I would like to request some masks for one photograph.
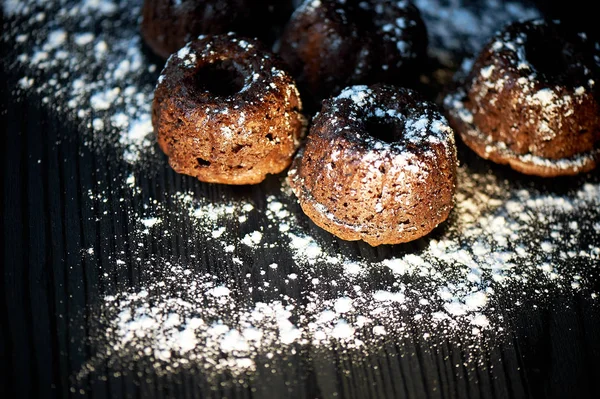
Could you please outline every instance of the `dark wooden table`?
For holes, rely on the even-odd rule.
[[[90,145],[82,127],[35,94],[14,90],[21,72],[10,69],[11,49],[3,43],[2,54],[0,121],[1,158],[0,207],[2,254],[0,280],[0,351],[1,367],[0,391],[5,398],[88,396],[98,398],[142,397],[313,398],[341,397],[346,398],[589,398],[600,397],[600,305],[588,293],[600,289],[598,272],[591,273],[587,291],[561,292],[538,306],[524,306],[506,316],[512,329],[505,336],[485,347],[478,361],[468,362],[465,344],[446,338],[426,340],[416,331],[377,347],[356,351],[323,348],[278,355],[271,369],[260,363],[257,372],[235,381],[226,373],[210,380],[196,369],[159,375],[134,363],[127,373],[108,360],[84,378],[75,378],[94,353],[94,345],[87,340],[95,325],[95,307],[108,292],[143,287],[149,277],[133,262],[121,269],[114,266],[116,256],[121,253],[128,260],[134,257],[130,212],[142,212],[140,200],[119,183],[132,172],[149,197],[166,200],[164,193],[187,188],[210,198],[245,196],[265,205],[263,198],[280,187],[277,176],[256,187],[234,188],[203,184],[174,173],[159,154],[160,167],[135,169],[123,161],[116,152]],[[179,237],[189,234],[187,226],[171,226],[172,236],[159,249],[150,244],[135,256],[151,257],[156,250],[175,259],[188,259],[192,253],[203,258],[199,271],[223,270],[224,275],[234,275],[237,270],[221,258],[221,249],[199,241],[190,246],[182,245]],[[316,233],[323,246],[334,246],[367,260],[381,260],[382,254],[363,244],[343,243],[324,233]],[[501,178],[519,178],[509,170],[477,161],[461,146],[462,162],[496,173]],[[90,198],[89,192],[104,192],[103,202]],[[383,253],[407,252],[407,247],[386,249]],[[272,284],[281,284],[282,276],[272,275]],[[259,227],[256,220],[248,220],[250,230]],[[86,249],[95,248],[95,257],[85,256]],[[584,178],[598,181],[598,171]],[[293,267],[281,261],[280,269]],[[549,184],[535,181],[539,188]],[[247,261],[262,264],[259,258]],[[111,217],[101,217],[106,210]]]

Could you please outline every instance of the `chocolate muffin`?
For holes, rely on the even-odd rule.
[[[189,41],[201,34],[224,34],[231,31],[243,36],[258,37],[266,42],[272,41],[274,33],[273,27],[279,22],[283,25],[293,6],[289,2],[272,0],[145,0],[142,11],[143,17],[141,27],[141,33],[147,45],[158,55],[164,59],[181,48]]]
[[[373,246],[407,242],[424,236],[446,219],[453,207],[457,162],[453,131],[437,109],[412,90],[377,84],[372,86],[353,86],[345,89],[336,97],[325,100],[321,111],[315,118],[303,150],[298,153],[288,174],[288,181],[298,199],[303,210],[318,226],[345,240],[363,240]]]
[[[591,170],[596,166],[600,153],[600,93],[597,82],[600,77],[600,46],[588,40],[585,34],[573,32],[555,21],[532,20],[511,24],[492,38],[469,68],[457,80],[457,87],[446,96],[444,102],[451,124],[467,145],[482,157],[500,164],[507,164],[519,172],[546,177],[575,174]]]
[[[228,34],[201,37],[189,43],[169,58],[156,87],[152,110],[152,121],[159,145],[169,158],[169,163],[176,172],[193,176],[204,182],[232,184],[253,184],[261,182],[267,175],[281,172],[289,165],[307,124],[301,112],[302,104],[293,79],[283,68],[282,62],[257,41]]]
[[[426,56],[427,38],[426,29],[418,10],[410,1],[376,0],[306,0],[296,9],[285,28],[276,49],[288,64],[301,90],[315,103],[328,96],[338,94],[343,87],[354,84],[389,83],[407,86],[418,76],[418,67]]]

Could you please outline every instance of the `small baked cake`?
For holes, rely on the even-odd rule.
[[[500,164],[507,164],[519,172],[546,177],[575,174],[591,170],[596,166],[600,153],[600,46],[588,40],[585,34],[573,32],[555,21],[531,20],[511,24],[494,36],[477,57],[471,67],[466,69],[458,80],[456,88],[446,96],[444,102],[451,124],[466,144],[480,156]]]
[[[228,35],[202,36],[188,44],[170,57],[159,79],[155,92],[152,110],[152,120],[159,146],[169,158],[169,162],[175,171],[193,176],[204,182],[232,184],[253,184],[261,182],[267,175],[281,172],[288,167],[305,129],[306,121],[302,113],[302,104],[293,79],[284,69],[281,60],[255,40]]]
[[[143,17],[141,27],[141,33],[146,43],[156,54],[165,59],[181,48],[188,42],[201,34],[224,34],[231,31],[243,36],[258,37],[267,41],[271,40],[272,28],[279,18],[284,19],[292,5],[274,0],[145,0],[142,12]],[[267,21],[262,23],[256,21]]]
[[[303,150],[298,153],[288,174],[288,181],[298,199],[303,210],[318,226],[345,240],[363,240],[373,246],[407,242],[426,235],[447,218],[454,204],[453,199],[455,188],[457,161],[453,131],[435,105],[426,101],[413,90],[378,84],[371,86],[353,86],[345,89],[336,97],[325,100],[321,111],[315,118]]]
[[[427,38],[426,28],[421,18],[419,10],[409,1],[385,0],[306,0],[296,9],[285,28],[277,48],[283,59],[287,62],[303,93],[305,92],[315,103],[328,96],[338,94],[341,89],[351,84],[391,83],[401,85],[410,85],[418,75],[418,67],[426,56]]]

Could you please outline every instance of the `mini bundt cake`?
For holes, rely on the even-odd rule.
[[[146,43],[156,54],[165,59],[185,45],[189,41],[201,34],[224,34],[231,31],[243,36],[258,37],[267,41],[272,33],[272,27],[279,18],[284,19],[287,11],[293,5],[273,0],[145,0],[142,12],[143,17],[141,27],[142,35]],[[267,23],[258,23],[257,20],[267,21]]]
[[[303,210],[318,226],[345,240],[363,240],[373,246],[407,242],[424,236],[447,218],[453,206],[457,163],[454,135],[446,120],[432,103],[425,101],[413,90],[377,84],[372,86],[353,86],[345,89],[337,97],[324,100],[321,112],[317,114],[303,149],[297,154],[288,173],[288,181],[298,199]]]
[[[385,0],[306,0],[296,9],[285,28],[276,49],[288,64],[302,92],[316,103],[322,99],[338,93],[344,87],[355,84],[389,83],[407,86],[418,74],[418,68],[426,54],[427,36],[425,25],[421,18],[419,10],[409,1]]]
[[[597,82],[600,77],[600,46],[587,40],[586,34],[572,32],[556,21],[532,20],[511,24],[492,38],[473,63],[471,68],[463,72],[464,77],[459,78],[455,88],[443,100],[453,127],[467,145],[480,156],[501,164],[507,164],[519,172],[546,177],[575,174],[593,169],[598,161],[600,150],[600,92]]]
[[[204,182],[232,184],[253,184],[261,182],[269,174],[279,173],[289,165],[307,124],[301,112],[302,106],[293,78],[284,70],[281,61],[256,41],[228,34],[201,37],[189,43],[169,58],[156,87],[152,110],[152,122],[161,148],[169,158],[169,163],[175,171],[193,176]]]

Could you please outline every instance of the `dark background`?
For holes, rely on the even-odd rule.
[[[600,33],[600,25],[598,19],[598,13],[595,11],[599,4],[595,1],[577,0],[568,1],[562,0],[551,0],[547,1],[541,0],[534,1],[540,9],[551,19],[557,19],[563,21],[579,31],[586,31],[597,38]]]
[[[243,384],[209,383],[200,375],[192,373],[160,378],[151,374],[118,376],[106,369],[107,380],[73,381],[72,376],[91,354],[84,342],[88,332],[88,304],[96,302],[105,288],[98,265],[109,265],[108,255],[127,248],[124,242],[130,230],[118,200],[128,192],[108,191],[108,207],[115,217],[94,224],[95,211],[89,207],[87,189],[96,189],[120,175],[123,168],[115,154],[97,152],[82,144],[75,127],[36,98],[16,96],[12,93],[13,81],[3,62],[0,74],[1,101],[0,106],[0,232],[1,236],[0,311],[0,394],[7,398],[81,396],[80,390],[91,397],[228,397],[232,398],[331,397],[335,391],[338,397],[363,398],[403,397],[420,398],[600,398],[600,313],[598,303],[583,293],[555,296],[546,307],[535,310],[531,307],[514,316],[514,331],[509,339],[488,350],[486,358],[478,363],[455,367],[464,357],[463,347],[441,339],[436,350],[415,335],[398,345],[388,345],[375,356],[364,359],[358,354],[327,352],[289,358],[289,367],[280,373],[260,372]],[[539,2],[551,17],[558,17],[598,34],[598,24],[588,2],[578,0],[567,2]],[[187,186],[188,180],[165,168],[140,179],[143,186],[164,188]],[[81,248],[103,248],[93,263],[81,256]],[[248,195],[262,196],[270,188],[268,183],[248,189]],[[218,263],[216,252],[207,251],[207,264]],[[500,168],[494,170],[502,176],[513,177],[511,172]],[[135,278],[127,274],[124,279],[135,284]],[[4,47],[0,54],[4,60],[8,52]],[[405,357],[407,345],[412,350]],[[222,190],[212,187],[204,190]]]

